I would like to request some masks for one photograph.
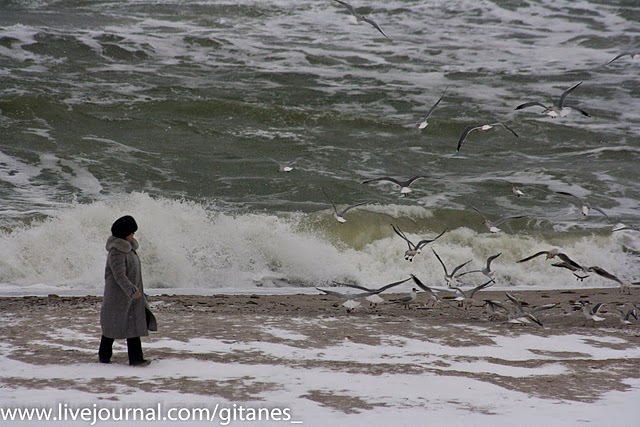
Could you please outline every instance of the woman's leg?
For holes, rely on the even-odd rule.
[[[112,347],[114,340],[103,335],[101,339],[99,350],[99,363],[112,363],[110,362],[112,355]]]
[[[144,360],[140,337],[135,337],[131,338],[127,338],[127,344],[129,360],[129,364],[135,366],[144,365],[148,365],[149,363],[148,361]]]

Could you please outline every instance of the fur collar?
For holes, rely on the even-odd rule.
[[[110,236],[107,241],[106,246],[106,250],[109,251],[112,249],[116,249],[124,253],[128,253],[133,250],[137,250],[139,246],[137,240],[133,239],[133,243],[129,243],[127,240],[115,237],[116,236]]]

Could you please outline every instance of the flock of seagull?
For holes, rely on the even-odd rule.
[[[436,251],[432,248],[433,253],[443,268],[446,287],[426,286],[414,273],[408,278],[388,284],[379,288],[368,288],[357,284],[334,282],[334,286],[354,288],[362,291],[357,293],[347,293],[315,287],[324,294],[341,300],[348,313],[361,306],[361,300],[367,300],[372,308],[386,301],[379,295],[412,279],[414,286],[408,294],[388,301],[392,304],[399,304],[409,309],[413,303],[417,303],[418,294],[423,293],[429,296],[427,302],[422,304],[422,308],[428,308],[431,302],[434,308],[441,303],[458,309],[467,310],[477,302],[484,306],[490,321],[502,318],[508,323],[522,325],[533,324],[544,326],[536,314],[557,307],[558,303],[546,304],[538,306],[532,306],[518,299],[508,292],[505,292],[507,299],[502,301],[488,299],[478,300],[475,295],[495,283],[494,275],[495,271],[491,269],[492,262],[499,257],[501,253],[489,256],[484,267],[478,270],[459,271],[473,260],[468,260],[449,271],[446,265]],[[589,276],[580,275],[576,272],[593,273],[619,283],[621,293],[629,295],[631,285],[640,285],[640,281],[632,283],[622,280],[598,266],[584,267],[556,248],[540,251],[516,262],[520,263],[527,262],[544,255],[546,260],[560,259],[551,266],[570,270],[580,281]],[[605,320],[600,311],[604,303],[593,304],[585,300],[578,300],[574,306],[582,312],[585,319],[585,326],[590,320],[592,325]],[[405,259],[411,261],[425,246],[441,237],[447,230],[432,239],[425,239],[415,244],[409,240],[399,227],[392,225],[394,232],[406,241],[409,248],[405,253]],[[623,327],[632,324],[632,318],[638,320],[636,309],[640,311],[640,305],[633,304],[629,307],[617,303],[615,308],[619,314],[620,326]],[[466,284],[461,281],[461,277],[473,273],[480,273],[490,280],[468,289],[463,288]],[[455,307],[449,301],[457,303]]]
[[[419,293],[425,293],[430,297],[424,307],[431,303],[435,306],[442,303],[453,306],[449,301],[457,303],[456,308],[466,310],[476,302],[481,302],[488,314],[490,321],[501,317],[511,324],[535,324],[543,326],[537,314],[554,308],[559,304],[548,304],[532,307],[506,292],[506,301],[477,300],[476,294],[496,283],[491,265],[502,253],[495,254],[487,258],[485,267],[478,270],[461,271],[473,260],[462,263],[450,271],[436,251],[431,250],[443,268],[445,287],[431,287],[426,285],[415,276],[374,289],[355,284],[334,282],[334,285],[358,289],[359,293],[345,293],[332,290],[317,288],[321,293],[343,300],[342,304],[349,312],[361,306],[361,300],[366,300],[374,307],[386,301],[379,294],[411,280],[415,285],[407,295],[388,301],[409,308],[415,303]],[[522,263],[531,261],[544,255],[546,260],[560,260],[550,265],[571,271],[577,280],[583,281],[592,273],[617,283],[621,293],[630,295],[632,286],[640,284],[620,278],[598,266],[586,266],[575,261],[556,248],[535,253],[516,262]],[[584,82],[578,82],[562,92],[558,100],[550,105],[537,101],[530,101],[518,105],[514,110],[522,110],[534,107],[542,108],[541,113],[553,118],[564,118],[574,110],[590,118],[589,112],[566,102],[567,97]],[[393,232],[407,244],[404,259],[411,262],[425,247],[445,234],[447,228],[435,237],[423,239],[414,244],[398,226],[392,224]],[[464,143],[472,132],[484,132],[499,127],[519,138],[518,134],[505,123],[499,121],[491,123],[468,125],[462,130],[455,153],[459,153]],[[400,187],[400,195],[405,196],[412,192],[411,186],[415,181],[428,177],[424,175],[416,175],[406,180],[385,176],[364,180],[362,184],[384,181],[390,182]],[[593,304],[584,300],[578,300],[575,307],[580,309],[585,319],[585,324],[590,321],[594,324],[606,319],[601,314],[602,303]],[[350,20],[355,23],[366,22],[388,39],[387,35],[375,21],[361,14],[350,4],[341,0],[333,0],[345,7],[350,14]],[[567,197],[579,204],[582,214],[586,216],[592,208],[607,218],[609,217],[602,209],[571,193],[562,191],[547,192]],[[501,231],[498,227],[510,220],[523,217],[522,215],[506,216],[491,220],[476,207],[471,206],[483,219],[484,224],[490,232],[497,233]],[[621,327],[632,323],[631,318],[637,319],[639,307],[633,303],[631,307],[616,306],[620,316]],[[338,222],[344,223],[346,212],[369,202],[361,201],[339,210],[326,192],[321,190],[333,209],[333,215]],[[483,274],[488,281],[464,290],[460,277],[473,273]],[[422,130],[428,126],[428,120],[447,93],[448,86],[419,123],[417,129]],[[279,172],[290,172],[295,162],[281,162],[271,158],[266,158],[278,164]],[[633,58],[640,56],[640,52],[624,51],[607,63],[611,63],[627,56]],[[523,187],[511,183],[513,194],[519,197],[524,195]],[[637,227],[620,227],[612,231],[629,230],[640,231]]]

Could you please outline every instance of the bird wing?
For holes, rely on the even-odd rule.
[[[558,103],[558,108],[563,108],[565,97],[566,99],[566,96],[580,85],[583,83],[581,82],[578,83],[565,90],[562,94]]]
[[[519,105],[514,109],[518,110],[534,106],[539,106],[545,109],[549,108],[548,107],[541,103],[536,101],[532,101],[534,102],[529,102]]]
[[[636,227],[622,226],[622,227],[614,229],[612,229],[612,232],[625,230],[640,231],[640,227]]]
[[[558,194],[568,196],[576,199],[581,201],[582,203],[583,199],[582,198],[575,195],[571,193],[563,191],[557,191],[554,193]]]
[[[406,279],[388,284],[379,288],[374,291],[376,294],[380,293],[388,289],[399,285],[406,282],[411,279],[411,277]]]
[[[479,291],[487,287],[496,282],[492,279],[485,283],[475,287],[468,292],[468,296],[469,298],[473,298],[474,294]]]
[[[559,262],[551,264],[554,267],[565,268],[573,272],[577,271],[578,270],[582,270],[582,268],[577,268],[576,266],[569,263],[562,261],[564,262]]]
[[[585,270],[584,267],[579,264],[568,257],[566,254],[562,253],[558,253],[556,256],[566,263],[570,265],[577,270]]]
[[[368,23],[378,30],[385,38],[389,39],[389,38],[386,34],[376,22],[371,19],[364,16],[361,16],[361,20],[366,22]]]
[[[491,256],[487,258],[487,265],[486,263],[487,270],[490,270],[490,265],[492,261],[501,255],[501,253],[498,253],[498,254]]]
[[[358,17],[358,15],[355,10],[353,6],[352,7],[349,3],[339,0],[334,0],[337,2],[341,4],[353,15],[357,17]]]
[[[538,306],[533,307],[530,312],[531,314],[542,311],[551,309],[559,305],[559,303],[549,303],[551,304],[546,304]]]
[[[510,293],[506,292],[506,295],[509,300],[515,305],[518,312],[520,313],[524,313],[524,311],[521,302],[516,298],[512,295]]]
[[[509,312],[508,308],[501,303],[501,302],[493,300],[484,300],[485,303],[493,307],[495,311],[495,308],[499,308],[504,310],[507,312]]]
[[[403,185],[396,179],[391,177],[386,176],[382,177],[375,178],[361,182],[364,184],[376,181],[380,181],[384,180],[385,181],[389,181],[394,183],[398,185]]]
[[[415,246],[416,250],[420,249],[427,245],[427,244],[432,242],[436,240],[442,236],[447,230],[448,232],[448,228],[445,228],[439,235],[432,239],[424,239],[418,242]]]
[[[362,290],[368,292],[373,292],[376,290],[368,288],[367,288],[363,286],[354,284],[350,284],[337,282],[332,282],[336,285],[339,286],[343,286],[357,289]]]
[[[604,304],[605,303],[597,303],[597,304],[593,306],[591,310],[594,315],[597,314]]]
[[[540,326],[543,326],[541,322],[534,316],[530,313],[524,313],[523,316],[528,319],[532,321]]]
[[[492,225],[497,226],[498,226],[510,220],[525,217],[522,215],[517,215],[515,216],[504,216],[500,218],[493,222],[492,221]]]
[[[499,125],[503,127],[507,130],[509,131],[515,136],[519,138],[518,134],[512,129],[505,124],[501,122],[498,122],[490,124],[490,126],[495,126]]]
[[[417,250],[417,247],[407,238],[405,234],[400,228],[395,226],[392,223],[391,225],[395,233],[408,243],[409,250]]]
[[[462,264],[461,264],[454,268],[454,269],[452,272],[452,276],[454,276],[456,272],[465,266],[473,260],[470,260],[466,262]],[[467,273],[461,273],[461,274],[457,276],[460,276]]]
[[[589,117],[591,117],[586,111],[578,107],[572,106],[568,106],[568,105],[564,107],[568,107],[579,112],[583,115]]]
[[[610,64],[615,61],[627,55],[630,55],[630,53],[620,53],[607,63],[607,65]]]
[[[615,281],[620,284],[624,283],[619,278],[603,269],[603,268],[596,266],[592,266],[587,269],[587,271],[596,273],[598,275],[607,279]]]
[[[600,208],[596,206],[590,205],[589,206],[590,208],[600,213],[607,218],[609,218],[609,216]]]
[[[344,215],[345,214],[350,210],[361,205],[369,203],[369,201],[361,201],[363,202],[359,202],[350,206],[349,206],[340,212],[340,215]]]
[[[421,289],[426,292],[430,294],[433,294],[433,290],[427,286],[422,283],[415,275],[411,274],[411,277],[416,285]]]
[[[444,270],[446,276],[447,275],[448,277],[448,272],[446,267],[445,265],[439,256],[435,251],[433,248],[432,250],[438,260],[442,266]]]
[[[472,270],[468,271],[461,273],[456,276],[455,277],[457,278],[466,275],[466,274],[482,272],[482,270]],[[462,265],[466,265],[466,262],[465,264]],[[452,275],[455,274],[454,272]]]
[[[441,96],[436,102],[430,109],[427,113],[425,120],[427,120],[430,116],[441,101],[446,93],[447,89],[448,91],[448,85]]]
[[[404,184],[407,186],[411,185],[414,181],[419,180],[417,179],[427,178],[427,176],[421,175],[416,175],[418,176],[414,176],[407,180]]]
[[[340,298],[347,298],[347,295],[336,291],[326,290],[319,288],[316,287],[317,290],[322,292],[327,295],[334,296]]]
[[[473,206],[470,206],[471,208],[480,214],[483,218],[484,219],[486,220],[487,218],[480,210]]]
[[[549,251],[541,251],[532,255],[517,261],[517,263],[527,262],[528,261],[544,254],[548,254]]]
[[[459,139],[456,151],[458,153],[463,143],[466,139],[469,133],[482,127],[481,125],[469,125],[464,128],[462,133]]]
[[[324,190],[324,189],[321,188],[321,190],[325,196],[331,204],[333,208],[335,213],[337,213],[337,210],[335,205]]]

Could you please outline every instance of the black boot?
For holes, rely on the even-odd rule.
[[[114,340],[103,335],[101,339],[98,356],[99,356],[99,362],[107,364],[111,363],[112,351],[112,347]]]
[[[146,366],[150,364],[150,361],[144,359],[142,350],[141,341],[139,337],[135,337],[133,338],[127,338],[127,345],[129,360],[129,364],[132,366]]]

